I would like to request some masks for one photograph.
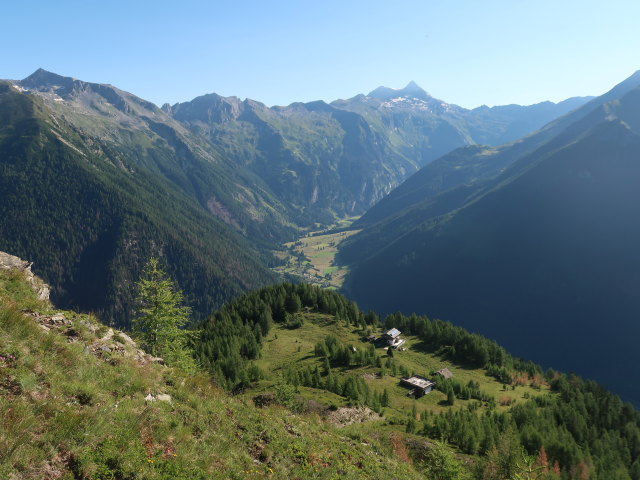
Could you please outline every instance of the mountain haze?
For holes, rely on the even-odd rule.
[[[558,104],[546,103],[527,107],[513,106],[468,110],[434,98],[413,82],[402,89],[379,87],[367,95],[360,95],[348,100],[337,100],[329,104],[322,101],[292,104],[286,107],[268,107],[259,102],[209,94],[184,103],[163,107],[173,118],[188,126],[192,131],[207,138],[230,158],[257,174],[285,204],[293,206],[297,213],[294,217],[298,223],[313,221],[326,222],[336,216],[361,214],[382,198],[396,185],[423,165],[460,146],[478,143],[499,143],[505,138],[514,139],[535,129],[585,102],[589,98],[574,98]]]
[[[638,179],[640,175],[640,83],[638,73],[605,95],[519,142],[492,150],[477,147],[458,150],[432,164],[458,162],[465,168],[470,158],[510,162],[497,177],[461,185],[429,197],[431,177],[423,170],[400,187],[376,208],[384,214],[372,219],[362,218],[371,225],[342,250],[343,259],[357,263],[348,282],[348,290],[361,305],[389,312],[397,309],[420,312],[445,318],[497,339],[519,354],[544,363],[593,377],[638,403],[640,398],[633,365],[639,360],[634,343],[640,334],[638,295],[640,262],[636,247],[640,239]]]

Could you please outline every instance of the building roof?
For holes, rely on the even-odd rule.
[[[440,375],[444,378],[447,379],[452,378],[453,375],[451,371],[447,368],[444,368],[440,370],[436,372],[436,373]]]
[[[408,378],[402,378],[402,382],[418,388],[425,389],[436,384],[426,378],[416,375]]]
[[[393,328],[389,330],[384,334],[387,336],[394,338],[400,335],[401,332],[396,328]]]

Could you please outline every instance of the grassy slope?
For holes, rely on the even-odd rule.
[[[322,371],[322,360],[314,355],[314,346],[330,333],[336,335],[346,344],[350,344],[358,348],[365,348],[367,344],[362,341],[362,331],[337,321],[330,315],[311,313],[305,315],[305,322],[301,328],[290,330],[282,325],[275,325],[265,340],[261,357],[256,363],[265,371],[271,373],[275,379],[281,369],[290,365],[302,366],[317,365]],[[531,397],[548,393],[549,389],[547,385],[542,385],[540,389],[534,389],[528,384],[504,390],[502,384],[486,374],[486,370],[470,368],[452,363],[437,353],[426,351],[421,341],[411,336],[404,336],[406,350],[401,352],[396,351],[393,359],[398,366],[403,365],[410,372],[429,377],[431,371],[447,367],[453,374],[455,379],[465,384],[470,381],[479,382],[481,392],[489,394],[496,399],[498,412],[510,408],[500,405],[500,400],[508,398],[516,403],[526,395]],[[399,385],[400,373],[395,376],[387,375],[380,379],[376,375],[381,369],[373,367],[361,367],[343,371],[363,375],[370,388],[382,392],[386,387],[391,395],[390,407],[386,409],[386,416],[390,418],[397,414],[405,418],[415,404],[418,412],[438,413],[450,409],[466,408],[469,403],[476,400],[464,400],[456,399],[454,406],[445,406],[446,397],[442,392],[434,391],[418,400],[414,400],[406,396],[408,390]],[[303,388],[302,395],[329,404],[339,406],[345,403],[344,399],[332,393]],[[274,378],[262,382],[257,389],[268,389]],[[377,353],[385,360],[387,355],[383,349],[377,349]],[[483,411],[484,406],[477,411]]]
[[[59,478],[107,479],[112,478],[144,479],[259,478],[420,478],[409,465],[392,458],[391,449],[373,441],[359,442],[342,435],[315,416],[295,415],[280,407],[255,408],[241,399],[232,398],[215,388],[206,376],[187,376],[178,371],[152,363],[144,365],[134,358],[108,353],[93,355],[91,346],[104,329],[88,316],[64,312],[71,322],[62,336],[54,331],[46,332],[21,311],[37,311],[44,315],[53,313],[50,306],[37,301],[21,275],[0,271],[0,412],[0,478],[28,479]],[[170,394],[172,402],[144,402],[146,394]]]

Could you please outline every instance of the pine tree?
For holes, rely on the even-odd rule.
[[[447,393],[447,404],[452,406],[455,402],[455,395],[453,389],[449,389]]]
[[[133,329],[145,349],[154,356],[162,357],[167,365],[178,366],[188,370],[194,370],[196,365],[188,345],[191,333],[181,328],[188,323],[190,311],[188,307],[181,305],[183,298],[182,292],[176,289],[174,284],[159,265],[158,259],[152,257],[145,266],[141,278],[137,283],[137,315],[132,322]]]
[[[292,313],[296,313],[300,311],[302,307],[302,304],[300,298],[297,293],[293,292],[287,297],[286,304],[286,308],[288,312]]]
[[[414,433],[416,429],[416,423],[414,419],[410,417],[407,422],[406,427],[405,429],[406,433]]]
[[[331,371],[331,368],[329,359],[326,357],[324,357],[323,360],[323,367],[324,375],[330,375]]]
[[[385,388],[382,395],[381,400],[381,406],[383,407],[387,407],[389,406],[390,398],[388,390]]]

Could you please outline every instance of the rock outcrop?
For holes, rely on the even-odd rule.
[[[24,272],[27,280],[37,294],[39,300],[48,301],[50,293],[50,287],[45,283],[31,271],[31,267],[33,264],[17,257],[0,251],[0,269],[7,270],[16,270]]]
[[[135,341],[125,333],[102,325],[91,316],[72,312],[59,312],[51,314],[32,311],[27,311],[23,313],[33,319],[44,331],[57,333],[65,336],[69,342],[81,342],[85,344],[85,351],[105,360],[109,361],[115,356],[127,357],[132,358],[142,365],[153,363],[164,364],[164,360],[148,354],[138,347]],[[39,299],[43,301],[49,301],[50,287],[31,271],[32,263],[4,252],[0,252],[0,270],[14,270],[23,273],[26,280],[36,293]]]

